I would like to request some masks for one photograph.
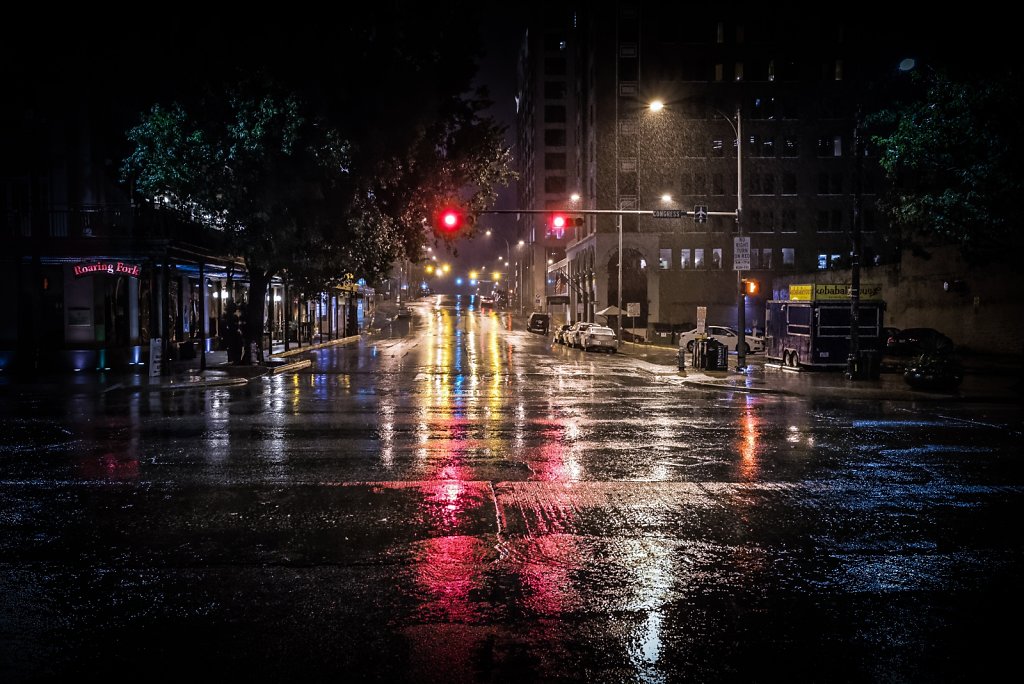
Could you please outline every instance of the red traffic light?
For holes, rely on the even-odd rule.
[[[442,215],[441,227],[444,229],[449,231],[458,229],[462,223],[462,216],[457,212],[453,210],[445,210]]]
[[[561,237],[564,233],[566,229],[573,227],[582,227],[584,223],[583,216],[578,214],[571,214],[563,212],[555,212],[548,215],[548,233]]]
[[[436,217],[435,224],[436,229],[444,233],[451,234],[459,231],[464,227],[473,225],[474,221],[474,216],[458,208],[449,207],[441,210]]]

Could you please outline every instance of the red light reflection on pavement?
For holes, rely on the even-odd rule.
[[[95,455],[81,457],[78,462],[78,472],[82,478],[93,480],[134,480],[139,478],[139,462],[136,457],[128,455],[121,455],[109,452]]]

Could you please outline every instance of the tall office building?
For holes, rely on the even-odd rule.
[[[738,317],[739,270],[763,284],[761,295],[746,298],[746,326],[761,326],[772,279],[778,275],[849,266],[856,203],[859,209],[863,264],[887,259],[876,202],[878,175],[872,162],[854,154],[855,118],[868,82],[897,61],[877,40],[868,42],[858,25],[773,7],[753,11],[734,6],[634,3],[605,4],[576,12],[564,9],[539,18],[525,38],[520,63],[519,150],[522,206],[535,209],[576,208],[591,211],[582,225],[560,235],[546,227],[543,214],[525,215],[531,244],[527,269],[532,304],[573,320],[595,320],[596,312],[617,304],[640,312],[622,323],[645,337],[656,329],[694,324],[698,307],[706,307],[708,323],[736,324]],[[709,213],[704,223],[693,218],[698,206]]]

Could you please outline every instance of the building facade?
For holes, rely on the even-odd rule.
[[[745,326],[760,327],[774,276],[850,266],[855,203],[858,208],[862,263],[879,264],[896,257],[886,251],[875,195],[879,176],[868,158],[855,154],[855,119],[865,83],[896,60],[881,44],[864,42],[860,27],[822,17],[808,17],[774,7],[753,12],[735,7],[613,3],[574,12],[566,10],[536,28],[521,57],[521,88],[530,106],[519,109],[519,144],[524,207],[581,209],[589,213],[551,249],[541,215],[534,215],[530,267],[547,271],[530,279],[536,302],[569,320],[595,320],[598,311],[619,305],[639,312],[622,323],[646,338],[656,329],[693,327],[699,307],[706,307],[708,323],[736,325],[740,274],[764,284],[759,296],[745,298]],[[693,220],[698,206],[708,212],[706,223]]]

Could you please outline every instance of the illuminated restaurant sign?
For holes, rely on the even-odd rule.
[[[97,261],[74,265],[73,270],[75,277],[81,277],[100,273],[114,275],[123,275],[138,278],[140,274],[140,265],[121,262],[101,262]]]

